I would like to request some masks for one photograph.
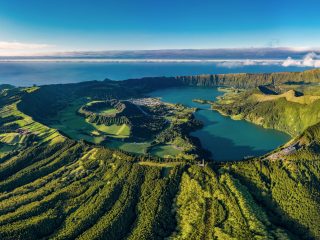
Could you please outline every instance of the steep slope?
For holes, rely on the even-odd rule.
[[[296,136],[302,133],[306,128],[320,122],[320,101],[319,96],[302,96],[296,97],[293,90],[279,95],[266,95],[257,90],[248,90],[250,91],[236,92],[229,92],[219,98],[217,102],[212,103],[212,109],[216,110],[225,115],[230,116],[235,119],[244,119],[267,128],[272,128],[287,132],[293,136]]]
[[[251,161],[201,167],[195,165],[149,162],[153,160],[134,157],[118,151],[112,151],[102,148],[93,148],[80,143],[66,141],[65,143],[38,147],[12,157],[1,164],[0,204],[0,239],[124,239],[162,239],[166,237],[173,239],[312,239],[320,237],[319,218],[320,205],[319,178],[319,161]],[[24,161],[24,167],[16,164]]]
[[[203,166],[194,161],[185,161],[181,159],[162,159],[144,155],[136,155],[117,150],[113,150],[86,142],[69,139],[45,124],[57,111],[76,96],[89,96],[93,98],[107,95],[132,96],[139,96],[153,87],[144,79],[143,89],[136,86],[137,80],[115,83],[109,81],[64,85],[47,86],[36,90],[11,89],[0,95],[0,133],[9,133],[13,131],[22,135],[36,135],[28,141],[23,142],[13,150],[0,157],[0,239],[21,240],[32,239],[207,239],[320,239],[320,191],[320,126],[313,117],[319,106],[316,101],[305,104],[300,108],[301,103],[287,101],[286,96],[256,103],[256,105],[274,103],[268,109],[279,111],[279,119],[273,119],[274,124],[279,121],[279,128],[286,127],[285,120],[280,115],[286,108],[295,109],[295,124],[287,125],[289,130],[299,126],[296,137],[282,149],[275,150],[272,154],[283,153],[288,146],[299,144],[299,148],[287,155],[276,155],[272,158],[265,156],[247,161],[226,163],[212,162]],[[245,113],[254,110],[262,114],[267,114],[257,107],[245,110],[246,106],[238,105]],[[177,82],[171,83],[165,81],[163,87],[176,86]],[[258,92],[243,92],[244,96],[250,96]],[[303,120],[303,116],[310,116],[309,120]]]
[[[177,79],[187,85],[211,87],[216,86],[226,86],[240,88],[253,88],[257,87],[261,85],[268,85],[270,84],[275,85],[279,85],[285,83],[320,83],[320,69],[314,69],[301,72],[292,72],[270,73],[263,73],[251,74],[247,73],[229,74],[198,75],[194,76],[185,76],[177,77]]]

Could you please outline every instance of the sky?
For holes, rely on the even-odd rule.
[[[320,19],[319,14],[320,0],[157,0],[0,0],[0,54],[5,55],[25,53],[25,54],[41,52],[72,51],[128,50],[149,49],[191,49],[273,47],[310,48],[320,48]]]

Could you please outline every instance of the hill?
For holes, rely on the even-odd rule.
[[[320,138],[319,99],[303,92],[297,95],[296,88],[282,92],[288,81],[317,83],[318,79],[318,70],[303,73],[259,75],[220,75],[218,83],[237,86],[248,86],[248,89],[231,89],[215,102],[210,102],[214,108],[227,115],[239,117],[291,133],[293,138],[288,144],[264,156],[239,162],[208,162],[199,165],[199,159],[207,158],[197,140],[189,136],[190,131],[202,125],[192,116],[195,110],[180,105],[166,104],[145,98],[145,94],[154,89],[190,85],[216,86],[216,82],[195,80],[191,78],[149,78],[115,82],[107,80],[102,82],[93,81],[75,84],[42,86],[35,88],[15,88],[0,92],[0,239],[200,239],[320,239],[320,175]],[[143,123],[152,137],[146,152],[134,153],[119,148],[109,148],[101,142],[89,141],[101,137],[105,128],[120,121],[125,116],[126,122],[132,129]],[[178,151],[178,155],[160,157],[153,153],[152,146],[164,147],[171,147],[170,153]],[[268,85],[271,78],[277,83],[275,91],[266,93],[255,87],[258,84]],[[135,142],[134,148],[144,148],[142,142]],[[133,130],[124,141],[136,136]],[[148,136],[138,135],[145,141]],[[252,80],[260,76],[262,80]]]

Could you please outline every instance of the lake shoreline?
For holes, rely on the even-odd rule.
[[[248,121],[242,119],[237,121],[221,113],[210,108],[211,105],[207,103],[201,104],[191,101],[195,98],[194,93],[199,94],[202,99],[210,99],[209,102],[213,101],[224,93],[216,88],[194,87],[180,87],[176,88],[166,89],[152,92],[152,97],[162,97],[162,102],[179,103],[185,104],[189,107],[197,107],[198,109],[194,114],[196,118],[204,123],[204,127],[191,133],[190,135],[199,139],[202,148],[211,152],[212,156],[211,158],[215,161],[243,160],[246,156],[253,156],[257,157],[265,154],[275,149],[289,141],[292,138],[286,133],[272,129],[267,129]],[[247,137],[252,140],[246,140],[245,133],[242,128],[247,129],[249,133]],[[190,100],[183,99],[184,91],[187,90],[187,98]],[[199,106],[207,104],[209,106],[207,109]],[[266,146],[264,146],[263,142],[266,137]],[[227,129],[232,127],[232,131]],[[207,97],[203,96],[207,93]],[[277,142],[274,144],[271,142]],[[225,152],[230,152],[229,154]]]

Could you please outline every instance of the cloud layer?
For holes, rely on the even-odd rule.
[[[250,66],[267,66],[300,67],[320,68],[320,49],[314,49],[312,50],[304,48],[295,49],[291,48],[264,48],[222,49],[183,49],[151,50],[101,51],[84,51],[62,52],[54,52],[48,53],[48,50],[54,50],[55,46],[44,44],[14,42],[0,41],[0,61],[25,61],[42,62],[46,61],[53,62],[182,62],[210,62],[220,67],[231,68]]]
[[[217,63],[217,66],[222,67],[233,68],[237,67],[250,66],[254,66],[258,65],[262,66],[275,65],[280,65],[284,62],[281,60],[257,60],[247,59],[245,60],[229,60],[221,61]]]
[[[217,65],[221,67],[225,67],[230,68],[246,66],[262,65],[264,66],[273,65],[277,65],[285,67],[305,67],[316,68],[320,68],[320,55],[317,54],[313,52],[307,54],[301,59],[294,59],[291,57],[287,57],[287,59],[283,60],[249,60],[251,59],[243,60],[227,60],[218,62]]]
[[[293,59],[290,57],[287,58],[282,64],[282,66],[287,67],[291,66],[302,67],[313,67],[317,68],[320,67],[320,56],[315,53],[312,52],[304,56],[304,58],[300,60]]]
[[[27,43],[14,41],[8,42],[10,41],[0,41],[0,56],[5,56],[9,57],[16,56],[16,57],[21,56],[33,56],[40,53],[44,52],[48,52],[50,50],[54,49],[54,46],[47,44],[31,43]]]

